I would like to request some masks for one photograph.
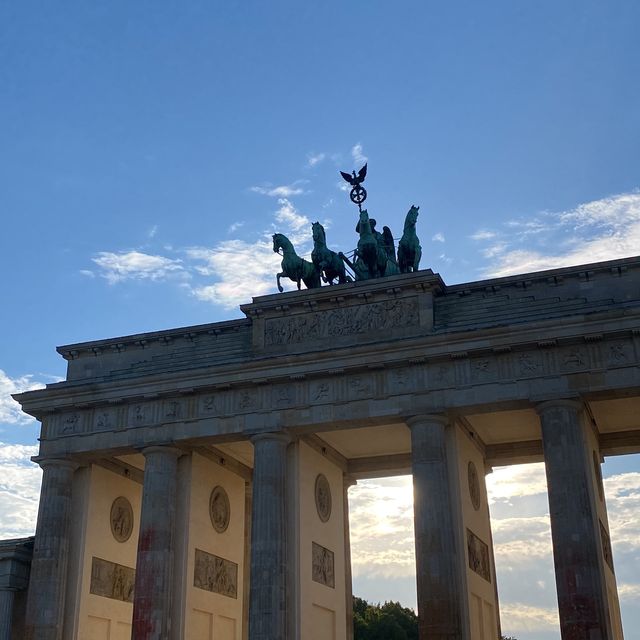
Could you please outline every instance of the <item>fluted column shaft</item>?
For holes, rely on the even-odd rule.
[[[43,473],[38,516],[30,574],[26,613],[26,636],[28,640],[58,640],[62,637],[69,545],[73,476],[76,464],[69,460],[53,459],[39,461]]]
[[[281,433],[268,433],[253,436],[254,453],[251,548],[249,631],[249,640],[285,640],[287,627],[286,572],[287,547],[286,532],[287,525],[286,508],[286,455],[289,437]]]
[[[169,637],[171,628],[172,592],[172,580],[177,481],[177,464],[180,451],[174,448],[157,446],[144,449],[145,463],[139,537],[137,555],[134,598],[132,640],[164,640]]]
[[[8,589],[0,589],[0,640],[11,640],[12,622],[13,616],[14,590]]]
[[[581,421],[582,404],[568,400],[543,403],[537,408],[541,423],[546,471],[561,632],[563,640],[613,640],[607,602],[607,591],[592,477],[592,453],[587,444],[585,430],[590,427]]]
[[[459,640],[464,637],[463,626],[463,607],[462,598],[467,598],[460,581],[461,563],[456,544],[460,533],[455,531],[451,498],[450,473],[446,442],[447,418],[438,415],[415,416],[406,422],[411,430],[414,497],[414,512],[417,596],[420,640]]]

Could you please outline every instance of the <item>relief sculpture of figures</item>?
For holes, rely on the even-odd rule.
[[[283,288],[280,282],[280,277],[287,277],[296,282],[298,290],[300,290],[302,281],[308,289],[321,287],[320,273],[314,264],[298,256],[291,242],[284,234],[277,233],[273,235],[273,251],[278,254],[282,248],[283,259],[281,265],[282,271],[276,275],[278,291],[283,292]]]

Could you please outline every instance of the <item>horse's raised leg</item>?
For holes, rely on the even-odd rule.
[[[279,292],[283,292],[283,288],[280,283],[280,279],[282,276],[286,276],[287,275],[283,272],[276,274],[277,283],[277,287],[279,291]]]

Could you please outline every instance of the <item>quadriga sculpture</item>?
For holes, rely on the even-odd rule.
[[[280,283],[280,277],[287,277],[296,282],[298,290],[300,290],[302,281],[308,289],[321,287],[320,273],[314,264],[298,256],[291,242],[284,234],[277,233],[273,235],[273,251],[278,253],[282,250],[283,259],[281,264],[282,272],[276,275],[278,291],[283,292],[283,288]]]

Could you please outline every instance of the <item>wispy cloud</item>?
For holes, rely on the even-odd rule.
[[[228,227],[228,233],[234,233],[245,225],[245,221],[239,221],[232,224]]]
[[[8,538],[32,535],[35,529],[37,514],[41,477],[41,471],[39,467],[30,461],[30,457],[36,455],[39,447],[33,446],[0,443],[0,467],[2,471],[0,478],[0,538]]]
[[[254,296],[267,294],[273,290],[275,283],[275,275],[280,269],[281,257],[273,251],[272,235],[276,230],[287,235],[299,255],[304,256],[310,251],[311,235],[311,221],[307,216],[299,212],[293,203],[287,198],[278,199],[279,208],[273,214],[274,222],[267,228],[263,230],[259,238],[253,242],[242,240],[228,240],[220,242],[212,248],[193,247],[186,250],[187,264],[200,275],[216,279],[214,283],[190,284],[188,287],[193,295],[200,300],[219,304],[229,309],[249,300]],[[283,286],[287,286],[288,279],[282,279]]]
[[[325,153],[309,153],[307,156],[307,163],[309,167],[313,167],[319,164],[325,160],[327,156]]]
[[[191,292],[197,299],[217,304],[229,309],[241,303],[250,301],[252,296],[267,294],[273,289],[280,259],[278,255],[273,252],[271,239],[264,237],[252,243],[237,239],[221,241],[213,248],[194,247],[186,251],[188,258],[195,264],[194,268],[202,275],[215,278],[215,283],[194,285],[190,287]]]
[[[158,231],[158,225],[153,225],[148,231],[147,236],[149,239],[153,239],[156,235]]]
[[[492,239],[496,237],[496,232],[491,231],[487,230],[479,230],[471,235],[470,238],[477,241],[486,240]]]
[[[445,241],[445,237],[443,233],[439,232],[432,236],[432,241],[444,243]]]
[[[307,181],[299,180],[289,185],[271,186],[272,185],[253,186],[249,189],[253,192],[271,197],[284,198],[289,198],[293,196],[305,194],[305,191],[302,185]]]
[[[300,257],[309,256],[312,240],[310,219],[298,210],[289,198],[278,198],[278,208],[272,213],[272,221],[259,231],[256,240],[234,239],[223,240],[211,247],[194,246],[183,249],[168,246],[164,249],[169,255],[148,254],[138,250],[115,252],[101,252],[92,258],[97,267],[97,273],[112,285],[130,281],[174,281],[198,299],[220,305],[228,309],[250,300],[251,296],[265,294],[274,290],[275,276],[279,269],[282,258],[273,251],[272,234],[277,231],[286,234]],[[245,224],[242,220],[228,226],[228,233],[232,233]],[[283,285],[287,286],[288,280],[283,278]]]
[[[366,163],[368,160],[367,156],[365,156],[363,152],[363,145],[359,142],[352,147],[351,151],[351,155],[354,162],[358,165]]]
[[[415,561],[413,527],[413,501],[410,476],[383,480],[369,480],[360,482],[349,491],[351,534],[353,550],[353,575],[362,575],[391,577],[412,576],[415,571]]]
[[[278,201],[280,206],[275,215],[275,218],[278,223],[285,225],[290,240],[294,243],[299,243],[309,241],[311,221],[306,215],[300,213],[289,199],[283,198]]]
[[[29,374],[13,378],[0,369],[0,423],[11,424],[30,424],[34,421],[32,417],[23,413],[19,405],[11,396],[11,394],[18,393],[29,390],[43,388],[45,383],[36,379],[34,375]]]
[[[170,276],[185,276],[185,270],[181,260],[173,259],[158,255],[152,255],[134,250],[119,252],[99,252],[92,260],[100,269],[100,275],[112,284],[127,280],[163,280]]]
[[[484,276],[501,276],[613,259],[637,254],[640,243],[640,191],[619,194],[582,204],[573,209],[559,212],[543,212],[529,219],[512,220],[506,223],[506,230],[500,231],[481,230],[472,235],[472,240],[493,242],[483,250],[483,255],[491,262],[484,270]]]
[[[559,618],[557,608],[533,606],[522,602],[500,602],[500,610],[502,627],[503,631],[510,633],[555,631],[559,629]]]

